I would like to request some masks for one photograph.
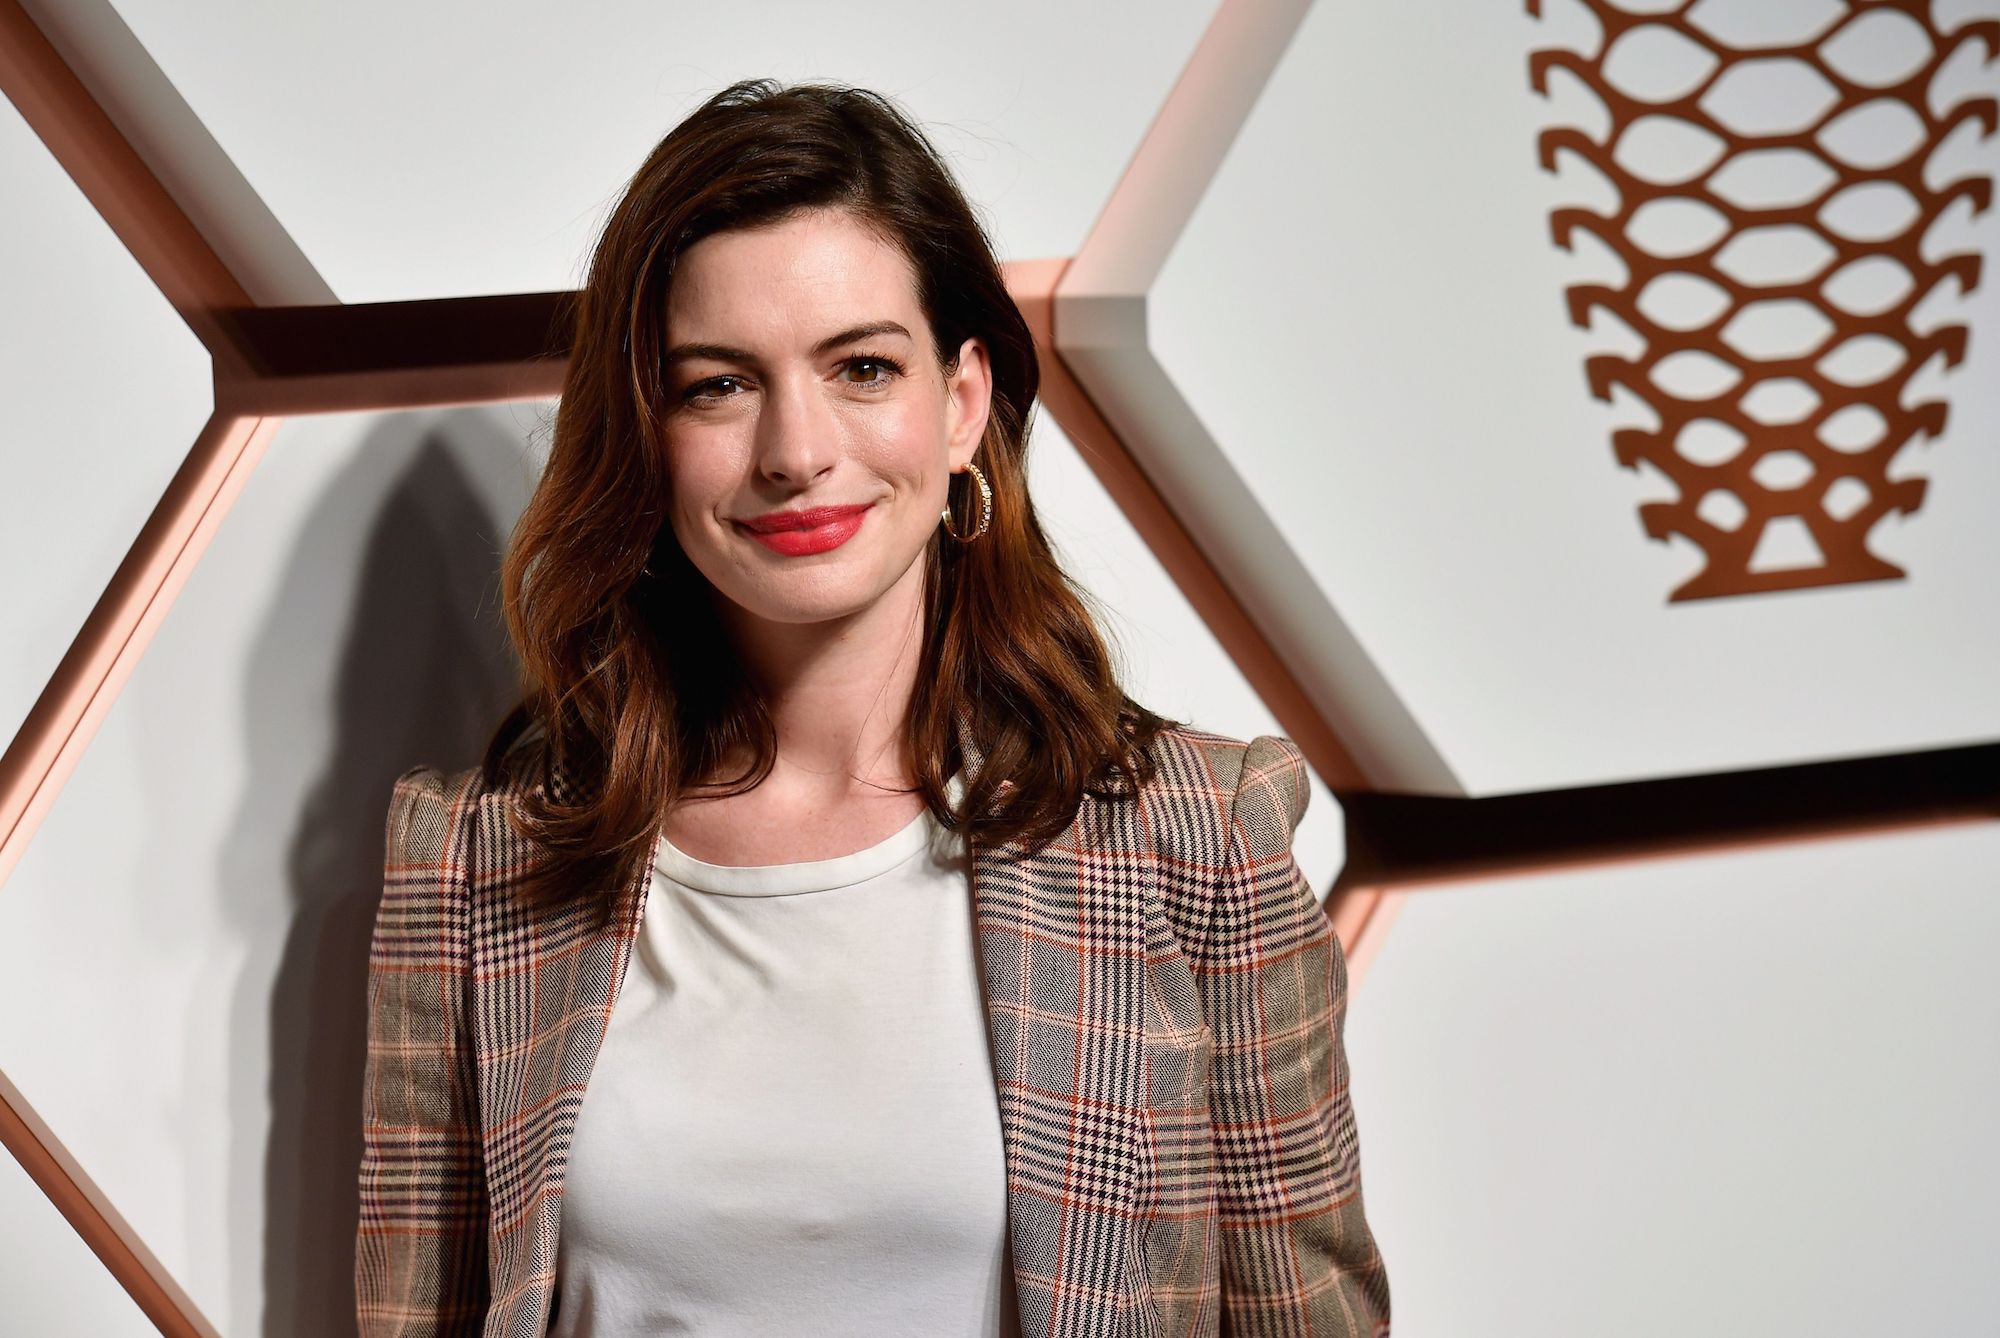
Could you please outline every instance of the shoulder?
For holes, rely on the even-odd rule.
[[[389,853],[408,862],[435,862],[445,860],[452,848],[454,836],[487,792],[478,766],[449,771],[430,764],[416,764],[399,773],[392,784],[387,826]]]
[[[462,925],[479,881],[480,835],[484,810],[503,790],[488,784],[479,766],[453,769],[418,763],[405,769],[393,780],[384,829],[384,896],[381,913],[395,921],[406,918],[416,930]]]
[[[1162,732],[1154,742],[1155,776],[1142,791],[1143,820],[1150,830],[1163,912],[1193,962],[1211,962],[1215,943],[1258,942],[1255,933],[1245,938],[1241,926],[1275,904],[1268,894],[1276,893],[1295,909],[1313,902],[1308,891],[1300,903],[1297,889],[1304,886],[1291,853],[1292,836],[1310,793],[1302,751],[1287,737],[1266,734],[1247,740],[1178,725]]]
[[[437,860],[444,858],[454,844],[469,841],[482,810],[516,804],[529,790],[541,790],[542,745],[538,736],[516,741],[499,762],[495,773],[490,775],[482,764],[453,769],[425,763],[413,764],[398,775],[392,784],[389,823],[392,850],[399,845],[413,858]],[[471,853],[461,845],[462,857]]]
[[[1260,844],[1279,837],[1288,841],[1310,799],[1309,777],[1302,751],[1287,737],[1267,733],[1245,740],[1180,724],[1163,729],[1151,745],[1157,771],[1148,788],[1153,809],[1169,829],[1195,829],[1194,836],[1227,841],[1240,830]]]
[[[373,967],[421,973],[463,971],[468,959],[474,818],[480,789],[478,768],[453,771],[422,763],[405,769],[392,783],[384,830],[382,894],[375,911],[370,959]],[[400,986],[385,998],[408,1002],[407,990]]]

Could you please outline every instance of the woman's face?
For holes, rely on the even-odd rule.
[[[711,234],[682,253],[669,293],[664,373],[669,409],[663,436],[672,495],[671,526],[686,554],[721,595],[752,617],[789,624],[818,622],[863,612],[893,590],[921,592],[920,558],[946,503],[948,476],[972,459],[987,422],[991,386],[984,342],[966,339],[951,373],[941,372],[907,258],[844,211],[815,210],[774,225]],[[833,507],[827,523],[797,529],[798,513]]]

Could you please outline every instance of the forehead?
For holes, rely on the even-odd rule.
[[[815,210],[772,224],[711,234],[684,251],[676,265],[666,309],[669,340],[812,341],[829,330],[862,319],[898,319],[914,331],[919,313],[913,268],[901,251],[846,211]]]

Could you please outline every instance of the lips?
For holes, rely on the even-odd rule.
[[[823,506],[799,510],[774,512],[737,522],[760,533],[817,529],[825,525],[850,518],[868,510],[870,504],[854,506]]]
[[[818,507],[802,510],[770,513],[735,523],[757,542],[776,552],[790,556],[799,556],[829,551],[843,544],[857,532],[872,504],[859,506]]]

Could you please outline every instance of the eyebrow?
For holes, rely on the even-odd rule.
[[[855,326],[820,340],[812,346],[811,353],[816,357],[853,342],[880,335],[900,335],[915,342],[906,327],[894,320],[879,320]],[[683,343],[668,349],[663,358],[663,365],[671,366],[682,361],[702,359],[729,362],[755,362],[755,356],[746,351],[723,345],[708,343]]]

